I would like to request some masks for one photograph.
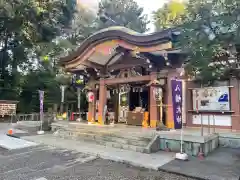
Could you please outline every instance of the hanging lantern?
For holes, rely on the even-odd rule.
[[[122,102],[126,102],[127,101],[127,97],[125,96],[126,95],[122,96],[122,100],[121,98]]]
[[[93,102],[95,97],[93,92],[88,92],[87,95],[88,102]]]
[[[153,98],[157,101],[161,101],[162,99],[162,88],[160,87],[155,87],[153,90]]]
[[[72,85],[76,87],[77,88],[83,88],[85,83],[84,80],[84,76],[80,75],[76,75],[76,73],[72,78]]]

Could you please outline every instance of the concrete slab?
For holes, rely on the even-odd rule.
[[[15,123],[10,124],[12,123],[0,123],[0,134],[6,134],[9,129],[13,129],[13,133],[19,133],[17,134],[26,133],[26,131],[15,128],[17,127],[17,124]]]
[[[219,180],[239,180],[240,176],[240,149],[220,148],[211,154],[203,160],[200,160],[196,158],[191,157],[189,161],[185,162],[184,161],[174,160],[167,164],[161,167],[160,166],[160,170],[164,170],[170,172],[175,172],[175,173],[187,175],[195,177],[204,179]]]
[[[28,127],[36,127],[41,125],[41,121],[19,121],[15,124],[18,125],[20,125]]]
[[[62,148],[64,148],[88,154],[96,155],[101,158],[130,164],[134,166],[144,167],[145,168],[157,170],[158,168],[171,161],[175,158],[175,153],[165,152],[160,152],[149,154],[145,154],[126,150],[107,147],[87,142],[64,139],[47,134],[48,135],[35,136],[31,136],[21,137],[24,139],[38,143],[40,143],[57,147]]]
[[[0,134],[0,147],[10,150],[18,149],[23,148],[34,146],[38,145],[37,143],[28,141],[21,139],[10,137],[6,135],[2,134],[1,136]]]

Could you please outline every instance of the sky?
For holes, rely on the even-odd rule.
[[[148,15],[148,16],[151,21],[152,12],[155,11],[162,6],[165,2],[170,1],[168,0],[135,0],[139,5],[139,6],[144,8],[144,13]],[[98,3],[99,0],[78,0],[78,1],[83,3],[88,5],[87,6],[94,10],[96,9],[97,11]],[[154,28],[153,24],[149,24],[150,31],[151,33],[154,29]]]
[[[157,10],[158,9],[163,6],[164,3],[168,1],[169,0],[135,0],[139,5],[140,6],[144,8],[144,13],[148,15],[148,16],[151,21],[152,12]],[[150,32],[154,31],[154,26],[152,23],[148,25],[148,28],[150,29],[149,33]]]

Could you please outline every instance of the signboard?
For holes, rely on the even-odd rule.
[[[0,103],[0,116],[4,117],[5,115],[12,116],[10,115],[15,115],[16,113],[16,104]]]
[[[223,86],[221,87],[202,88],[197,89],[193,89],[192,92],[193,106],[193,110],[198,111],[230,111],[230,102],[229,87]]]
[[[183,100],[182,95],[182,81],[180,80],[173,80],[171,81],[172,89],[172,98],[173,110],[174,124],[174,128],[177,129],[181,129],[182,127],[182,98]]]
[[[84,84],[85,84],[84,80],[84,76],[80,75],[74,75],[72,78],[72,85],[76,87],[77,88],[82,88],[80,89],[84,88]]]

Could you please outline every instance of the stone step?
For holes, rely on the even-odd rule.
[[[129,139],[125,137],[119,137],[109,136],[105,134],[104,135],[100,134],[94,134],[82,132],[72,132],[64,130],[60,130],[58,133],[58,136],[64,138],[72,138],[77,140],[81,140],[83,141],[96,143],[107,147],[111,147],[128,150],[139,152],[143,152],[141,153],[147,152],[146,148],[150,141],[149,139],[148,139],[144,141],[138,140],[140,141],[136,141],[136,139]]]
[[[119,130],[114,131],[114,134],[111,130],[111,134],[109,131],[107,131],[108,128],[104,128],[100,127],[92,126],[94,127],[88,126],[86,129],[86,126],[82,126],[70,125],[72,124],[65,126],[56,126],[52,125],[53,129],[60,129],[67,130],[71,131],[70,130],[74,131],[90,133],[97,134],[108,134],[110,136],[119,136],[120,134],[120,137],[125,136],[131,136],[132,140],[133,139],[135,138],[137,141],[140,137],[139,138],[139,133],[137,137],[132,136],[134,134],[129,132],[124,132],[124,134]],[[150,138],[142,137],[140,138],[146,139],[152,139]],[[111,127],[110,126],[109,129],[114,129]],[[155,135],[154,133],[153,138]]]
[[[59,131],[58,135],[64,137],[65,136],[73,137],[74,139],[78,138],[82,139],[99,141],[114,142],[121,144],[124,144],[138,146],[142,147],[142,146],[146,147],[149,143],[152,140],[150,139],[143,139],[145,140],[140,139],[136,140],[137,139],[132,139],[127,137],[123,137],[109,136],[105,134],[96,134],[81,132],[75,132],[63,131]]]
[[[92,138],[92,139],[100,141],[113,142],[115,142],[121,144],[131,145],[143,147],[147,146],[149,144],[150,140],[146,141],[142,141],[142,140],[137,141],[137,140],[124,137],[116,137],[105,135],[94,135],[93,133]],[[83,137],[87,135],[83,133],[82,134],[81,132],[78,136]],[[87,134],[90,135],[91,137],[91,134]]]
[[[148,137],[135,136],[131,133],[126,133],[124,134],[120,132],[116,132],[112,133],[104,131],[100,129],[98,129],[95,131],[82,128],[84,129],[82,129],[71,127],[72,128],[67,127],[69,128],[61,128],[60,130],[72,132],[77,132],[81,133],[92,134],[102,136],[102,135],[110,137],[123,138],[139,141],[144,141],[148,142],[151,141],[152,138]],[[154,134],[153,138],[155,136]]]

